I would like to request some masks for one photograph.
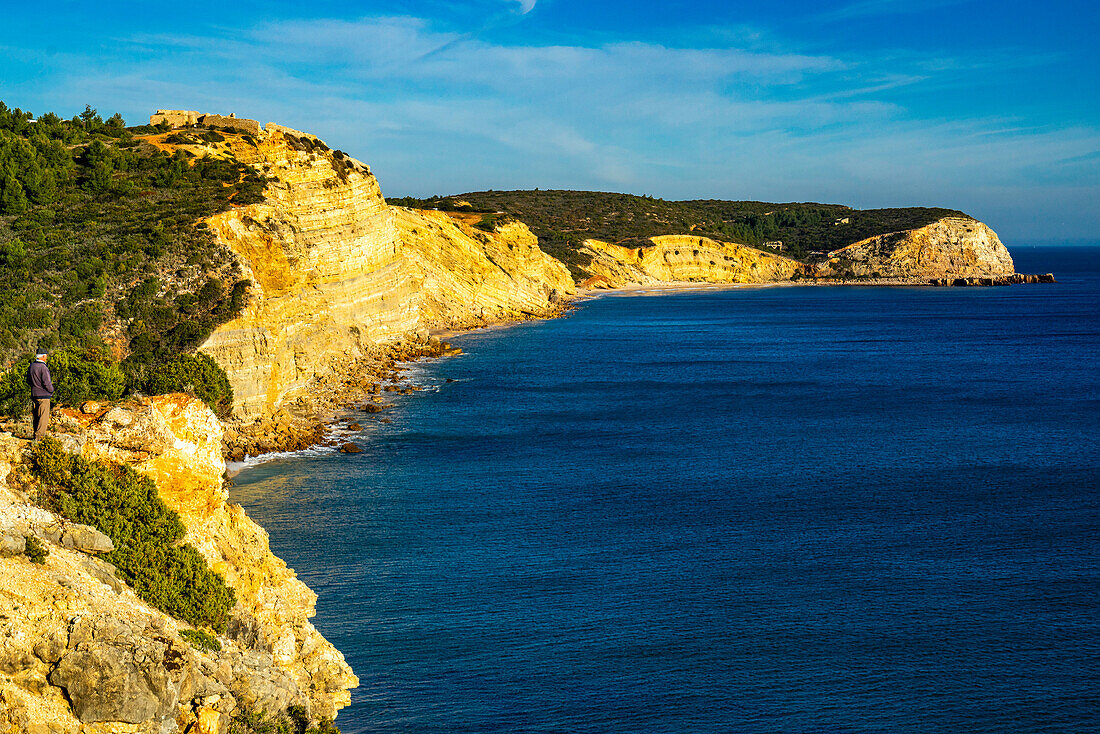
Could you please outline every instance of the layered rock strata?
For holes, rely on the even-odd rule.
[[[1014,265],[1009,253],[994,231],[981,222],[969,218],[947,217],[921,228],[885,234],[866,239],[829,253],[827,259],[816,267],[815,276],[820,278],[857,277],[905,278],[915,281],[926,281],[939,278],[994,278],[1014,275]]]
[[[255,136],[226,136],[225,143],[183,146],[195,154],[232,155],[269,177],[264,203],[234,208],[205,220],[213,235],[237,254],[252,285],[246,308],[238,318],[218,328],[200,349],[224,366],[235,391],[235,417],[246,421],[271,416],[307,392],[309,386],[324,378],[345,373],[378,343],[399,341],[426,342],[428,327],[469,328],[497,320],[552,315],[561,299],[575,290],[565,266],[538,249],[536,238],[518,222],[484,234],[440,214],[389,207],[368,167],[310,136],[271,124]]]
[[[312,381],[361,356],[367,343],[399,337],[418,328],[418,304],[415,284],[402,256],[398,233],[374,177],[363,164],[302,142],[302,138],[276,129],[253,142],[230,138],[234,155],[270,177],[264,203],[235,208],[206,220],[211,232],[237,254],[253,287],[241,316],[218,328],[201,348],[225,368],[234,389],[236,415],[247,418],[271,414]]]
[[[734,243],[721,242],[707,238],[687,235],[670,235],[651,238],[652,246],[630,248],[595,240],[587,240],[581,252],[591,257],[590,263],[584,267],[591,277],[584,284],[598,288],[617,288],[629,285],[650,285],[669,282],[748,283],[784,281],[808,272],[806,266],[795,260]]]
[[[306,134],[270,123],[253,135],[226,135],[224,142],[205,144],[194,141],[181,145],[196,155],[232,155],[270,178],[264,203],[234,208],[205,220],[214,235],[237,254],[252,285],[246,307],[238,318],[218,328],[201,348],[226,369],[235,392],[234,416],[240,424],[254,422],[253,437],[279,428],[271,420],[289,409],[298,421],[313,388],[353,374],[379,343],[427,344],[428,329],[464,329],[500,321],[552,315],[576,292],[566,267],[539,249],[537,239],[523,223],[511,222],[487,233],[444,213],[387,206],[370,168]],[[1013,275],[1012,259],[993,231],[976,220],[952,216],[914,230],[880,235],[834,251],[816,267],[747,246],[689,235],[658,236],[644,247],[631,248],[594,240],[586,241],[581,252],[589,257],[587,287],[607,288],[675,282],[758,283],[814,278],[819,280],[876,279],[885,282],[928,282],[934,278],[995,278]],[[289,446],[307,440],[315,430],[307,422],[286,433]],[[154,144],[171,148],[160,135]]]
[[[407,262],[418,291],[420,324],[435,329],[455,329],[504,321],[546,316],[575,292],[573,280],[564,264],[540,250],[537,238],[525,224],[512,221],[490,232],[482,231],[444,213],[395,207],[393,211]]]
[[[56,422],[64,446],[88,458],[124,462],[152,478],[166,504],[179,513],[187,529],[186,538],[235,591],[237,602],[219,652],[196,651],[178,633],[188,626],[145,604],[114,574],[114,568],[74,546],[53,543],[48,532],[38,533],[49,545],[49,555],[42,567],[14,554],[0,560],[0,732],[170,732],[198,726],[201,716],[223,728],[191,729],[210,734],[221,731],[239,705],[272,712],[302,704],[311,716],[331,718],[350,701],[349,690],[359,683],[341,655],[308,621],[314,612],[316,597],[269,548],[267,535],[239,506],[228,503],[223,480],[222,425],[203,403],[182,394],[135,400],[116,406],[92,406],[85,412],[63,411]],[[24,471],[27,442],[0,436],[0,521],[9,536],[31,529],[70,525],[29,502],[33,483]]]

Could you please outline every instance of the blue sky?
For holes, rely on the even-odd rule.
[[[133,125],[159,107],[229,112],[308,130],[371,165],[387,195],[450,193],[491,188],[566,188],[622,191],[666,198],[717,198],[844,203],[859,207],[921,205],[960,208],[989,223],[1010,244],[1100,241],[1100,9],[1085,1],[1001,2],[947,0],[723,1],[450,0],[266,2],[94,3],[53,0],[45,10],[6,1],[0,39],[0,98],[11,106],[72,116],[90,102],[105,115],[118,111]]]

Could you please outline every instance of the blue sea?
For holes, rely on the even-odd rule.
[[[599,732],[631,734],[738,732],[1097,732],[1100,722],[1100,248],[1013,248],[1020,272],[1055,272],[1059,284],[994,288],[771,287],[604,296],[582,303],[570,316],[455,337],[464,355],[416,365],[411,376],[428,389],[396,399],[387,424],[362,413],[361,454],[314,453],[251,466],[238,476],[231,496],[270,532],[272,546],[319,595],[316,625],[346,656],[362,683],[336,721],[344,732]]]

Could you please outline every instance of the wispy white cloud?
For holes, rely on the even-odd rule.
[[[520,14],[526,14],[532,11],[535,7],[537,3],[537,0],[511,0],[518,4]]]
[[[485,188],[554,187],[625,190],[674,198],[714,197],[837,201],[865,206],[915,204],[960,207],[997,225],[1001,217],[1023,233],[1040,228],[1024,214],[1039,195],[1030,186],[1037,177],[1071,204],[1098,195],[1100,132],[1094,127],[1038,129],[1019,120],[953,114],[950,119],[922,115],[906,107],[904,91],[934,94],[961,84],[990,57],[928,60],[917,55],[847,57],[784,51],[774,42],[737,45],[735,36],[706,49],[637,42],[534,46],[491,42],[407,16],[359,19],[268,22],[215,37],[150,35],[121,40],[109,63],[68,54],[30,60],[51,70],[57,99],[95,100],[143,115],[160,106],[231,112],[308,129],[373,166],[388,194],[433,194]]]

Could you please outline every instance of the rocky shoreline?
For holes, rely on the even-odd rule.
[[[865,286],[898,287],[991,287],[1024,284],[1056,283],[1053,273],[1041,274],[1024,274],[1016,273],[1011,275],[990,277],[929,278],[820,278],[813,280],[800,280],[777,284],[783,286],[799,286],[803,285],[824,286]]]
[[[331,436],[332,429],[339,423],[338,416],[348,408],[357,408],[368,413],[382,413],[388,405],[382,396],[386,393],[407,394],[421,389],[401,379],[406,364],[425,359],[458,354],[462,351],[433,335],[421,340],[410,340],[371,348],[365,356],[347,364],[340,369],[310,385],[306,392],[290,404],[279,409],[274,415],[245,423],[229,421],[225,428],[223,451],[227,461],[237,462],[271,453],[298,451],[319,446],[337,447],[338,443]]]
[[[413,336],[396,342],[369,346],[362,357],[348,361],[313,382],[294,401],[279,408],[273,415],[246,421],[230,420],[225,423],[223,451],[227,462],[238,462],[268,454],[300,451],[317,447],[345,448],[347,444],[333,437],[333,429],[347,427],[349,422],[340,417],[351,408],[372,414],[384,412],[390,404],[384,394],[407,395],[422,389],[402,378],[408,365],[422,360],[461,354],[462,350],[451,345],[446,339],[452,336],[488,328],[505,327],[513,324],[560,317],[575,308],[571,302],[560,302],[553,308],[540,313],[519,313],[507,318],[479,318],[470,323],[450,324],[433,332],[422,331]],[[358,449],[352,444],[349,453]]]
[[[1040,274],[1023,274],[1017,273],[1009,276],[993,277],[941,278],[932,280],[930,284],[934,286],[967,287],[991,287],[1024,284],[1048,284],[1057,282],[1052,273]]]
[[[225,425],[223,450],[226,461],[239,462],[268,454],[300,451],[317,447],[331,447],[354,453],[359,447],[332,437],[334,429],[349,426],[340,415],[351,408],[370,413],[382,413],[388,406],[383,394],[406,395],[421,389],[401,378],[407,365],[424,359],[461,354],[461,350],[450,345],[445,338],[487,328],[504,327],[525,321],[560,317],[585,300],[603,295],[634,293],[657,294],[674,291],[776,287],[825,287],[834,286],[881,287],[995,287],[1022,284],[1044,284],[1057,282],[1053,274],[1017,274],[991,278],[818,278],[766,283],[665,282],[645,285],[635,284],[614,288],[598,287],[578,290],[571,302],[545,314],[527,314],[511,319],[482,320],[475,324],[444,329],[429,335],[371,347],[365,356],[350,362],[310,385],[303,395],[270,416],[246,422],[228,421]]]

